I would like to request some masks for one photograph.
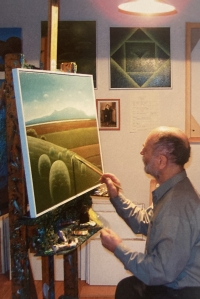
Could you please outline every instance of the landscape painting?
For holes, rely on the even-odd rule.
[[[30,210],[31,217],[34,218],[43,214],[86,192],[95,188],[99,185],[99,180],[103,170],[97,121],[96,108],[94,93],[93,79],[91,75],[87,75],[70,73],[45,71],[29,69],[13,69],[13,76],[19,126],[26,180]]]
[[[0,28],[0,72],[5,72],[5,58],[6,54],[15,53],[22,53],[22,29],[20,28]]]

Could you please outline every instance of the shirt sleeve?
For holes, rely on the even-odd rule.
[[[119,216],[121,217],[132,230],[135,234],[142,234],[146,236],[147,234],[148,226],[153,213],[153,210],[151,205],[147,210],[144,209],[139,207],[131,201],[123,196],[123,194],[121,194],[115,198],[111,198],[110,200]]]

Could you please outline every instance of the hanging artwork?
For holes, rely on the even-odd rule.
[[[96,108],[94,95],[93,78],[89,75],[22,69],[13,69],[13,76],[22,148],[31,218],[36,217],[94,188],[99,185],[99,179],[102,173],[102,163],[97,123]]]
[[[96,99],[97,108],[98,120],[99,126],[99,130],[120,130],[120,99]]]
[[[132,89],[139,88],[164,88],[171,87],[171,72],[170,49],[170,28],[129,28],[123,27],[125,28],[112,27],[110,30],[110,72],[111,82],[110,87],[116,89],[121,89],[128,88]]]
[[[22,53],[22,28],[0,28],[0,215],[8,213],[8,180],[7,157],[6,134],[6,108],[5,106],[3,85],[5,81],[5,55],[11,53]]]
[[[60,69],[61,64],[67,62],[75,62],[77,66],[77,72],[84,74],[89,74],[93,75],[94,85],[95,89],[97,84],[96,81],[96,21],[58,21],[58,34],[57,57],[57,69]],[[46,69],[47,60],[47,44],[48,22],[43,20],[41,23],[41,68]]]
[[[5,67],[4,60],[6,54],[15,53],[22,53],[22,29],[20,28],[0,28],[0,72],[4,72],[5,71]]]

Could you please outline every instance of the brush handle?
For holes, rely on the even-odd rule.
[[[85,160],[81,159],[81,158],[76,156],[77,159],[81,162],[87,166],[95,172],[101,176],[103,175],[103,172],[92,165]],[[114,186],[120,190],[122,189],[121,186],[120,186],[117,184],[113,182]]]

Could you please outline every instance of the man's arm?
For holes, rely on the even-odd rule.
[[[131,201],[130,200],[125,198],[123,194],[120,192],[121,184],[118,178],[113,175],[114,174],[107,173],[102,176],[101,182],[106,184],[112,205],[115,207],[116,211],[118,214],[126,223],[132,230],[135,234],[140,234],[147,235],[148,225],[152,216],[153,212],[152,206],[150,207],[146,210],[139,207]],[[115,186],[117,185],[118,187]]]
[[[110,198],[114,198],[119,195],[119,191],[121,188],[121,184],[119,180],[115,175],[108,173],[104,174],[103,174],[101,178],[101,183],[105,183],[107,187],[108,193],[110,197]]]
[[[118,244],[122,243],[122,239],[114,232],[111,230],[107,228],[105,228],[100,231],[100,236],[102,244],[102,245],[110,251],[114,253],[115,250],[118,245]]]

